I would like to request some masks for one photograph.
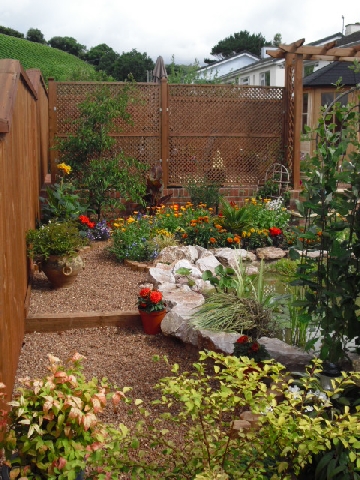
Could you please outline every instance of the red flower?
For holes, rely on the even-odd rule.
[[[258,343],[256,342],[254,342],[251,347],[251,351],[253,352],[257,352],[259,349],[260,348]]]
[[[93,229],[95,226],[95,222],[90,222],[90,220],[87,224],[87,226],[91,229]]]
[[[80,222],[87,225],[90,221],[90,220],[87,216],[83,215],[80,215],[79,218]]]
[[[247,343],[249,340],[248,336],[244,335],[242,335],[242,336],[238,338],[236,342],[239,343]]]
[[[162,300],[162,293],[158,291],[152,291],[150,294],[150,299],[151,303],[157,304],[158,303]]]
[[[276,227],[270,227],[269,230],[270,236],[277,236],[282,234],[282,230]]]
[[[140,290],[139,296],[143,298],[147,298],[149,295],[151,290],[149,289],[151,288],[144,288]]]

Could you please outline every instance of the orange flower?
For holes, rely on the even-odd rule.
[[[188,234],[184,233],[182,236],[182,238],[187,238],[188,236]]]
[[[150,294],[150,301],[155,304],[160,302],[162,299],[162,293],[158,291],[151,291]]]
[[[214,244],[215,242],[216,244],[216,239],[214,237],[210,237],[209,239],[210,243]]]
[[[227,240],[228,243],[233,243],[233,239],[230,237],[228,237]]]
[[[151,290],[149,289],[151,288],[144,288],[140,290],[139,296],[143,298],[145,298],[149,296]]]
[[[236,236],[235,238],[234,236],[234,242],[236,243],[240,243],[240,238]]]

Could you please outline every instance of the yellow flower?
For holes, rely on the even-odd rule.
[[[136,221],[133,217],[130,216],[127,220],[127,223],[132,223]]]
[[[63,171],[64,174],[68,175],[71,171],[72,170],[71,166],[68,165],[63,162],[63,163],[58,164],[57,167],[58,169]]]

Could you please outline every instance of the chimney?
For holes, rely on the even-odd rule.
[[[354,24],[349,24],[345,26],[345,36],[350,35],[355,32],[359,31],[360,29],[360,22],[358,22]]]

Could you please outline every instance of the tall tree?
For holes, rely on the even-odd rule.
[[[282,42],[282,37],[281,33],[276,33],[273,38],[272,45],[278,47]]]
[[[119,58],[119,54],[115,52],[112,48],[105,44],[100,44],[96,46],[89,49],[85,56],[85,60],[89,63],[93,65],[97,71],[104,71],[107,75],[114,76],[114,69],[116,60]]]
[[[43,44],[47,43],[42,32],[38,29],[34,28],[30,28],[27,32],[26,37],[27,40],[33,42]]]
[[[255,55],[260,56],[261,52],[261,48],[265,45],[266,41],[264,36],[260,33],[256,34],[251,34],[247,31],[243,30],[228,37],[218,42],[218,44],[213,47],[210,54],[221,60],[230,57],[243,51],[247,51]]]
[[[52,48],[56,48],[81,58],[85,57],[86,51],[86,46],[80,44],[75,38],[66,36],[64,37],[56,36],[49,39],[48,43]]]
[[[153,70],[155,65],[154,61],[149,57],[148,57],[146,52],[142,53],[139,52],[135,49],[133,49],[129,52],[123,52],[118,58],[115,63],[114,70],[114,76],[117,80],[122,81],[126,81],[130,73],[137,82],[147,82],[147,70]]]

